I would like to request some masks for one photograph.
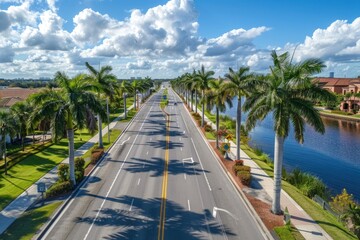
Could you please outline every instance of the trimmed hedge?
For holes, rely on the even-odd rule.
[[[96,163],[101,157],[104,153],[104,149],[100,148],[96,149],[96,150],[92,152],[91,157],[91,159],[92,163]]]
[[[246,171],[250,173],[251,169],[250,166],[242,165],[234,165],[233,168],[234,173],[236,174],[240,171]]]
[[[251,176],[250,172],[246,171],[239,171],[238,170],[237,175],[241,181],[241,183],[247,186],[250,186],[251,180]]]
[[[46,198],[55,197],[65,194],[69,192],[73,189],[73,186],[71,182],[69,181],[65,181],[61,182],[57,182],[48,189],[45,194]]]

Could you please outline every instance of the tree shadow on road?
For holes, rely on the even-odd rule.
[[[78,223],[86,223],[90,225],[94,222],[94,226],[110,228],[113,232],[101,237],[108,240],[117,239],[156,239],[158,234],[160,207],[163,199],[159,198],[145,199],[129,196],[123,196],[118,198],[118,202],[122,203],[122,209],[112,208],[102,209],[95,222],[93,217],[78,218],[74,221]],[[185,239],[189,240],[207,238],[211,235],[221,235],[225,234],[234,236],[235,234],[227,228],[217,223],[215,219],[211,215],[209,210],[205,209],[201,213],[190,211],[184,208],[176,202],[167,200],[166,205],[165,239]],[[107,232],[107,230],[102,232]]]

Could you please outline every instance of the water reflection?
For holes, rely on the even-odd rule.
[[[360,187],[357,185],[360,180],[360,122],[355,123],[350,121],[334,120],[330,118],[324,117],[323,120],[326,127],[326,131],[323,135],[316,132],[309,126],[305,127],[304,143],[300,144],[295,141],[293,130],[289,135],[285,142],[284,157],[284,165],[287,170],[291,170],[297,167],[320,177],[329,187],[334,193],[338,193],[345,187],[358,200],[360,200]],[[249,145],[259,147],[273,158],[274,146],[274,137],[272,116],[270,114],[263,122],[259,123],[255,129],[250,134],[252,140]],[[236,105],[236,101],[234,101],[234,107],[225,113],[232,117],[235,117]],[[243,122],[246,118],[246,114],[243,115]]]

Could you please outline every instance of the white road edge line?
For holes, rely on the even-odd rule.
[[[187,199],[188,205],[188,210],[191,211],[190,205],[190,201],[188,200]]]
[[[212,190],[207,177],[204,169],[200,158],[198,152],[194,143],[193,138],[191,138],[192,143],[194,147],[195,152],[199,160],[200,165],[202,170],[204,174],[204,176],[210,191],[212,191]]]
[[[184,178],[186,181],[186,173],[184,173]]]
[[[84,238],[84,240],[86,240],[91,230],[101,211],[103,206],[107,199],[114,185],[114,184],[118,177],[133,147],[139,135],[141,129],[142,129],[145,122],[146,121],[144,121],[141,126],[139,131],[136,136],[123,162],[114,179],[99,209],[88,230]],[[152,105],[145,119],[147,118],[153,106]]]

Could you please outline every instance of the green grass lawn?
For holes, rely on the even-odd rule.
[[[332,215],[328,212],[322,209],[322,207],[318,204],[301,193],[296,187],[285,181],[282,181],[282,189],[286,191],[311,217],[334,239],[358,239],[348,230]],[[262,157],[255,154],[253,150],[249,147],[243,144],[242,148],[248,155],[251,158],[270,176],[273,177],[273,169],[267,164],[261,160]],[[285,237],[281,239],[286,239]]]
[[[62,202],[59,201],[34,209],[28,211],[15,221],[4,233],[0,235],[0,240],[21,240],[32,239],[34,233],[38,231],[43,224],[49,219],[51,215],[55,210]]]
[[[68,143],[67,139],[62,139],[58,144],[54,144],[41,151],[27,157],[8,170],[8,175],[0,174],[0,209],[1,210],[24,191],[68,156]],[[77,131],[75,135],[75,149],[80,147],[92,137],[90,134],[83,130],[80,137],[80,131]],[[79,141],[81,137],[83,141]]]

